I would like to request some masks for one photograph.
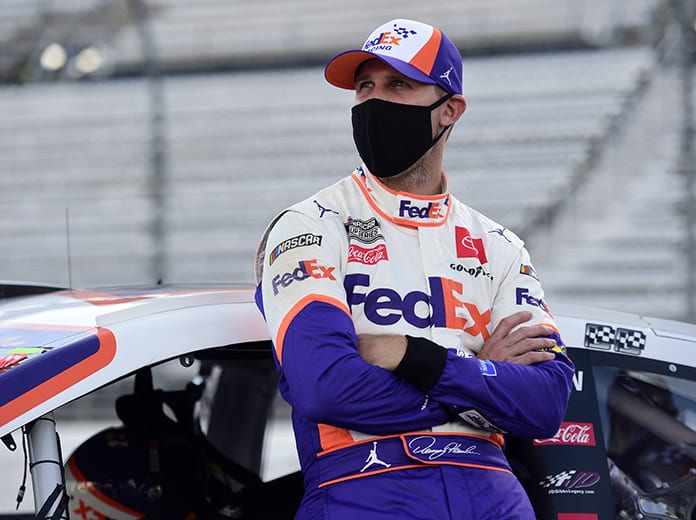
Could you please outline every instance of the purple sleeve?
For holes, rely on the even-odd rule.
[[[470,410],[474,410],[495,427],[518,437],[537,438],[552,437],[558,429],[565,414],[571,390],[574,367],[568,358],[561,354],[555,354],[557,359],[532,365],[520,365],[511,363],[458,357],[455,352],[448,352],[448,359],[440,379],[428,393],[433,398],[446,405],[465,419],[472,417]]]
[[[534,438],[547,438],[555,434],[565,414],[570,394],[574,369],[572,362],[564,355],[562,347],[555,347],[555,360],[531,365],[521,365],[499,361],[481,360],[475,357],[463,357],[424,338],[408,338],[407,351],[395,374],[414,385],[473,425],[489,430],[510,433],[516,436]],[[557,343],[562,344],[560,337],[556,336]]]
[[[312,421],[354,430],[373,435],[385,435],[426,428],[446,422],[452,413],[446,407],[429,398],[420,390],[386,370],[367,363],[361,359],[357,347],[357,338],[351,318],[342,310],[327,303],[315,301],[305,306],[291,321],[284,335],[280,365],[281,377],[284,381],[287,399],[297,412]]]

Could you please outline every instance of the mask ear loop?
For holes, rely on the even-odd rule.
[[[443,129],[433,141],[431,148],[437,143],[448,130],[452,128],[453,125],[449,125],[443,128]]]
[[[450,93],[446,93],[443,97],[439,99],[434,103],[428,107],[430,111],[431,111],[445,103],[448,100],[454,96],[454,94]]]
[[[446,95],[439,99],[434,103],[428,107],[431,111],[437,108],[443,104],[455,95],[451,93],[446,93]],[[448,130],[452,128],[453,125],[449,125],[443,128],[443,129],[432,142],[430,148],[432,148],[442,137]]]

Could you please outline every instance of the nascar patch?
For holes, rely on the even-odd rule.
[[[269,255],[269,265],[272,265],[277,258],[283,253],[296,248],[314,245],[321,246],[322,240],[322,236],[309,233],[298,235],[287,239],[275,246]]]

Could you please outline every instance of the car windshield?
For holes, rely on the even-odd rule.
[[[636,518],[686,518],[696,492],[696,381],[647,372],[597,366],[594,371],[613,490],[617,502],[632,503]]]

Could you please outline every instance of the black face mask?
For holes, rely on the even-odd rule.
[[[431,147],[435,145],[449,127],[446,127],[434,140],[432,135],[431,112],[450,98],[452,95],[447,95],[429,106],[420,106],[394,103],[374,98],[352,107],[352,116],[353,136],[359,154],[372,174],[380,178],[387,178],[403,172],[421,158]]]

